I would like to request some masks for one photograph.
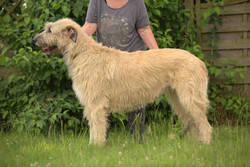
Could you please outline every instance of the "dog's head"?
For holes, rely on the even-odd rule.
[[[69,19],[62,19],[55,22],[49,22],[45,24],[44,31],[34,36],[33,41],[37,46],[42,47],[42,52],[46,54],[56,53],[57,52],[61,52],[66,49],[65,47],[70,45],[72,43],[76,43],[77,41],[77,28],[79,28],[79,25]]]

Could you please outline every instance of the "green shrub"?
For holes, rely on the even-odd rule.
[[[57,124],[61,126],[61,128],[74,127],[78,126],[81,122],[82,114],[82,109],[71,88],[71,82],[68,75],[65,75],[67,70],[61,58],[57,57],[53,57],[49,58],[40,52],[34,51],[29,47],[22,48],[13,56],[5,60],[6,66],[14,66],[16,70],[16,73],[12,74],[6,81],[0,82],[0,111],[2,119],[5,119],[7,124],[21,132],[23,128],[39,132]]]

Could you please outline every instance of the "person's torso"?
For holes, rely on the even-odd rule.
[[[145,45],[138,32],[136,28],[137,14],[136,7],[133,3],[134,0],[130,0],[123,6],[117,9],[112,9],[114,8],[109,7],[105,0],[98,0],[98,4],[97,25],[98,29],[97,30],[97,41],[102,43],[104,46],[113,47],[120,50],[132,52],[138,50],[145,50]]]

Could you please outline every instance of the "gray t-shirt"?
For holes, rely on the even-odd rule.
[[[87,12],[86,21],[92,23],[97,23],[97,33],[96,31],[97,38],[97,42],[101,42],[104,46],[113,47],[120,50],[127,51],[131,52],[139,50],[145,50],[145,44],[141,38],[137,30],[146,26],[150,24],[146,8],[143,0],[129,0],[125,5],[120,8],[116,9],[111,8],[107,5],[106,0],[90,0]]]

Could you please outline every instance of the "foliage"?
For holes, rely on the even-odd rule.
[[[33,130],[38,133],[42,130],[46,129],[50,131],[55,124],[60,124],[62,131],[65,128],[75,127],[80,124],[82,116],[81,112],[82,108],[78,102],[71,88],[71,83],[68,76],[66,75],[66,68],[61,58],[57,57],[53,57],[49,58],[40,52],[34,51],[30,47],[22,48],[12,57],[5,60],[5,64],[8,66],[14,66],[17,72],[10,76],[6,81],[0,82],[0,110],[2,119],[6,119],[7,120],[6,124],[17,129],[19,133],[25,128],[29,130]]]
[[[53,127],[61,129],[61,134],[66,129],[76,131],[83,128],[86,122],[82,120],[82,109],[71,88],[71,82],[60,55],[52,57],[48,57],[42,54],[32,42],[34,35],[42,29],[45,22],[50,21],[54,21],[60,18],[69,17],[73,19],[82,25],[85,21],[85,17],[89,0],[76,0],[72,1],[68,0],[30,0],[23,1],[18,11],[22,21],[18,22],[9,15],[4,16],[0,11],[0,32],[1,40],[5,43],[0,45],[0,64],[4,64],[15,68],[17,72],[12,75],[6,81],[0,82],[0,123],[4,129],[16,128],[20,133],[24,129],[38,133],[42,132],[50,134]],[[218,67],[210,61],[205,59],[205,57],[196,41],[196,31],[194,25],[189,24],[190,11],[186,9],[181,1],[171,0],[165,0],[161,1],[153,0],[145,0],[151,22],[151,25],[159,47],[164,48],[181,48],[189,51],[201,59],[204,60],[209,70],[210,75],[228,81],[226,84],[219,84],[215,82],[211,82],[209,92],[211,100],[211,106],[209,117],[211,122],[216,122],[221,115],[225,115],[226,119],[230,114],[232,119],[243,118],[247,109],[244,99],[231,95],[229,90],[225,95],[224,89],[232,90],[228,83],[233,80],[234,76],[238,73],[243,77],[243,72],[241,68],[237,68],[230,72],[226,71],[224,76],[222,71],[233,68],[227,65],[225,70]],[[166,119],[175,122],[177,119],[173,117],[166,96],[162,96],[153,104],[147,106],[146,118],[151,121],[153,120]],[[125,114],[114,114],[113,122],[122,126],[126,125],[127,118]],[[214,13],[219,14],[220,10],[217,7],[209,9],[209,12],[203,14],[205,20],[208,18],[219,18]],[[210,24],[216,22],[211,19]],[[215,55],[214,51],[211,57]],[[211,46],[215,49],[216,46]]]
[[[10,76],[8,80],[0,83],[0,119],[5,128],[15,128],[20,132],[24,129],[35,131],[38,133],[41,131],[47,131],[49,135],[53,126],[61,127],[62,133],[64,129],[72,129],[76,130],[79,125],[87,125],[82,120],[82,109],[71,87],[71,81],[67,73],[67,71],[62,59],[59,57],[48,57],[37,51],[32,50],[32,48],[37,48],[32,42],[33,36],[43,28],[45,22],[50,21],[55,21],[60,18],[67,17],[75,18],[80,23],[84,22],[88,4],[88,0],[80,0],[76,1],[50,0],[49,1],[41,0],[35,1],[31,0],[27,1],[23,1],[20,7],[20,15],[22,21],[18,22],[9,15],[1,16],[0,21],[1,25],[0,30],[0,35],[4,42],[9,44],[4,46],[0,54],[2,64],[16,68],[16,73]]]
[[[145,3],[147,7],[148,15],[150,19],[152,28],[159,47],[164,48],[169,48],[167,47],[176,48],[187,48],[187,46],[191,47],[193,45],[192,43],[196,41],[196,37],[194,27],[194,25],[189,24],[190,11],[186,9],[183,3],[179,1],[173,0],[165,0],[161,1],[153,0],[144,0]]]
[[[209,117],[211,121],[216,122],[225,122],[225,120],[230,120],[235,122],[232,123],[246,123],[247,117],[248,105],[245,99],[232,93],[232,83],[236,83],[238,81],[237,77],[243,79],[245,78],[244,74],[245,70],[241,66],[240,64],[236,62],[231,60],[227,61],[222,61],[220,65],[216,64],[214,60],[220,56],[218,51],[218,47],[215,45],[215,41],[219,39],[217,32],[217,27],[218,25],[222,26],[222,23],[220,14],[223,7],[224,1],[223,0],[213,3],[213,6],[209,7],[205,12],[201,13],[202,17],[201,24],[204,26],[209,24],[213,26],[210,31],[210,35],[206,38],[209,43],[210,51],[206,56],[207,65],[211,79],[209,87],[209,91],[211,102],[210,113]]]

